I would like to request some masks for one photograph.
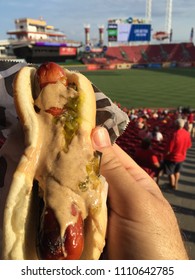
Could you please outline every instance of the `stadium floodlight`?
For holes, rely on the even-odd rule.
[[[171,33],[172,25],[172,10],[173,0],[167,0],[166,8],[166,12],[165,25],[165,31],[169,34]]]
[[[145,17],[148,22],[151,22],[152,18],[152,0],[146,0],[146,16]]]

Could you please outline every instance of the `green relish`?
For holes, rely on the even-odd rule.
[[[79,113],[78,115],[79,109],[79,97],[77,96],[75,97],[70,97],[68,98],[68,102],[65,104],[63,112],[60,116],[55,117],[55,118],[57,122],[60,121],[63,126],[64,130],[65,142],[65,150],[67,153],[68,149],[68,148],[74,136],[75,134],[76,136],[79,126]]]
[[[79,183],[79,189],[84,192],[85,191],[89,188],[88,187],[89,182],[91,182],[94,190],[95,189],[96,189],[99,183],[98,177],[99,175],[99,165],[100,159],[99,161],[99,156],[95,151],[94,156],[89,162],[86,167],[87,175],[85,181]]]

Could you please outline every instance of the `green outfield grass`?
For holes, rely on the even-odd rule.
[[[119,70],[112,70],[114,71],[105,70],[93,71],[84,73],[98,88],[114,101],[119,102],[123,107],[134,108],[146,107],[155,108],[176,108],[179,106],[195,108],[195,68],[173,68],[171,69],[141,69]]]

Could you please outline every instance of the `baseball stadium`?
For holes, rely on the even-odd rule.
[[[136,150],[141,146],[141,140],[137,126],[137,121],[141,120],[146,124],[147,132],[151,134],[155,127],[158,127],[163,136],[161,143],[152,139],[152,148],[162,163],[166,157],[167,146],[173,134],[175,120],[180,117],[186,120],[186,129],[189,130],[189,126],[193,127],[190,131],[192,142],[192,146],[189,150],[182,170],[177,190],[170,189],[167,174],[160,173],[157,181],[165,196],[173,206],[183,232],[191,258],[195,260],[195,231],[193,218],[195,209],[193,205],[195,181],[193,173],[195,161],[194,144],[194,115],[195,101],[194,97],[195,81],[195,47],[193,41],[194,32],[193,27],[189,33],[189,42],[172,43],[173,31],[171,28],[172,20],[172,1],[168,0],[167,3],[165,21],[165,30],[157,32],[152,35],[151,23],[151,15],[152,1],[146,1],[146,20],[129,18],[125,20],[113,19],[108,21],[107,31],[108,45],[105,46],[103,40],[104,30],[104,26],[99,26],[99,45],[95,49],[90,43],[90,25],[85,26],[85,50],[80,54],[79,61],[82,63],[75,68],[84,73],[93,83],[124,111],[129,115],[130,122],[124,133],[117,140],[117,144],[136,161]],[[154,174],[145,163],[144,169],[156,180]],[[192,120],[193,124],[189,124],[189,119],[192,115]],[[156,40],[156,43],[151,43],[151,39]]]
[[[195,193],[195,177],[194,173],[195,153],[195,60],[194,29],[189,30],[189,40],[185,42],[173,42],[174,32],[172,28],[172,22],[173,0],[167,0],[165,15],[165,29],[154,33],[152,27],[152,0],[146,0],[146,13],[144,19],[131,17],[127,18],[109,18],[106,29],[102,24],[98,26],[99,38],[95,45],[91,39],[90,24],[84,26],[85,43],[76,46],[76,42],[72,41],[69,46],[60,45],[55,42],[55,46],[45,41],[38,44],[25,47],[26,57],[17,56],[19,60],[24,59],[26,63],[33,63],[37,66],[44,61],[54,61],[63,67],[83,73],[99,91],[108,97],[121,111],[126,113],[128,121],[120,136],[116,139],[116,143],[132,158],[154,179],[173,208],[178,220],[190,258],[195,260],[195,209],[194,205]],[[180,128],[189,133],[190,144],[186,148],[181,171],[174,185],[170,184],[170,178],[164,167],[164,163],[169,153],[169,146],[175,134],[175,126],[178,119],[183,122]],[[146,138],[150,141],[149,146],[155,154],[155,162],[149,163],[149,156],[145,162],[138,159],[137,153]],[[2,131],[6,128],[5,109],[0,105],[0,122]],[[6,138],[0,130],[0,149],[5,144]],[[161,134],[161,140],[156,139],[157,131]],[[111,113],[110,118],[114,123],[115,115]],[[56,51],[62,55],[56,57]],[[19,44],[16,48],[19,54]],[[7,70],[5,66],[2,70]],[[48,53],[52,56],[47,57]],[[37,21],[36,25],[41,23]]]

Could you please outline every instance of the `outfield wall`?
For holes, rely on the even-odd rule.
[[[107,70],[116,70],[135,69],[141,69],[148,68],[153,69],[170,68],[181,67],[186,68],[195,67],[195,61],[193,62],[174,62],[154,63],[120,63],[100,64],[93,64],[73,65],[65,65],[66,68],[73,71],[88,71]]]
[[[85,70],[91,71],[102,70],[111,70],[118,69],[116,70],[133,69],[139,69],[150,68],[154,69],[167,68],[183,67],[187,68],[191,67],[195,67],[195,62],[167,62],[163,63],[120,63],[102,64],[88,64],[84,65],[86,66]]]

